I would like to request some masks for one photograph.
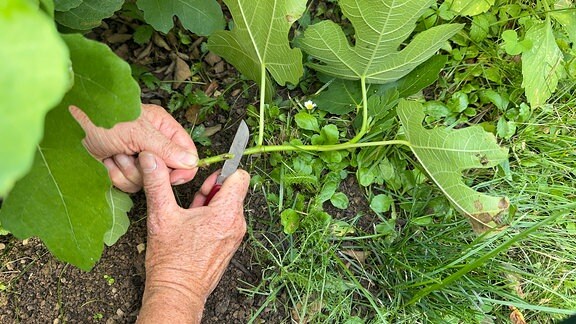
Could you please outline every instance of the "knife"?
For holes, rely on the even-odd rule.
[[[242,120],[234,137],[233,141],[229,150],[229,154],[234,156],[230,159],[226,160],[220,173],[216,180],[216,182],[207,196],[205,201],[204,206],[207,206],[213,197],[220,189],[225,180],[232,174],[237,170],[242,157],[248,142],[250,134],[247,124]]]

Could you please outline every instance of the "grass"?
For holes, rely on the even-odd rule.
[[[281,308],[294,322],[373,323],[412,323],[425,322],[476,323],[507,322],[513,310],[519,311],[528,322],[551,323],[573,313],[576,308],[576,232],[574,211],[576,206],[575,160],[576,126],[575,100],[555,104],[549,109],[536,111],[530,121],[520,126],[517,135],[506,144],[511,147],[509,172],[500,171],[495,178],[482,184],[483,190],[508,196],[515,211],[510,225],[500,232],[477,238],[466,220],[451,209],[439,192],[430,185],[424,185],[399,201],[395,217],[404,220],[404,226],[395,225],[393,233],[379,234],[374,228],[362,231],[359,224],[362,215],[345,220],[355,228],[355,234],[336,236],[332,229],[335,220],[324,214],[307,214],[295,235],[284,235],[278,226],[261,231],[251,229],[250,241],[260,264],[267,264],[261,285],[245,288],[244,293],[267,295],[267,303],[263,307]],[[424,227],[412,221],[427,213],[434,217],[434,222]],[[280,217],[276,206],[270,206],[270,223],[278,222]],[[434,202],[435,210],[426,210],[422,201]],[[350,251],[361,252],[361,257],[355,257]],[[380,215],[383,222],[391,215]]]

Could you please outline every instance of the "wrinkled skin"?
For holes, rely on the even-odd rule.
[[[138,323],[199,323],[207,297],[213,291],[242,240],[246,230],[246,225],[243,213],[243,201],[248,190],[249,176],[245,171],[238,170],[227,179],[208,205],[204,206],[208,194],[216,182],[217,172],[207,178],[194,198],[190,208],[182,208],[177,205],[171,186],[189,181],[195,176],[198,157],[194,144],[182,126],[161,107],[153,105],[142,105],[142,115],[135,121],[120,123],[109,129],[95,126],[79,108],[71,106],[69,111],[87,133],[83,143],[91,154],[105,165],[115,186],[124,191],[135,192],[144,187],[146,195],[148,212],[147,222],[148,236],[146,258],[146,283],[142,306],[138,319]]]
[[[198,160],[196,148],[191,138],[179,123],[163,108],[157,105],[143,104],[141,114],[135,121],[118,123],[110,129],[95,126],[84,112],[77,107],[71,106],[69,110],[72,115],[84,130],[86,134],[83,144],[93,157],[102,162],[108,170],[109,175],[114,185],[123,191],[132,193],[139,191],[142,187],[142,175],[137,166],[137,159],[135,155],[146,150],[154,153],[164,160],[170,169],[170,180],[173,185],[183,184],[193,179],[197,171],[196,165]]]
[[[200,321],[204,303],[216,286],[243,238],[246,228],[243,212],[243,201],[248,189],[249,176],[244,170],[238,170],[227,179],[218,193],[213,197],[208,206],[203,206],[218,174],[215,173],[208,177],[194,198],[190,208],[182,208],[177,205],[169,180],[169,170],[161,159],[148,152],[140,153],[140,162],[142,169],[144,189],[146,193],[148,210],[148,241],[146,259],[146,285],[139,323],[153,323],[173,321],[177,323],[194,322]]]

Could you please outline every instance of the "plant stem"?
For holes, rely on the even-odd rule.
[[[311,151],[320,152],[342,150],[363,147],[375,146],[394,145],[401,145],[412,146],[409,142],[402,140],[390,140],[386,141],[367,142],[359,143],[351,143],[351,141],[345,143],[330,145],[290,145],[290,144],[266,146],[260,145],[249,148],[244,151],[244,155],[248,155],[282,151]],[[219,155],[201,159],[198,163],[198,167],[202,167],[229,159],[233,157],[233,155],[229,153]]]
[[[355,137],[351,139],[348,143],[356,143],[367,133],[368,121],[368,110],[367,97],[366,80],[365,76],[362,76],[360,80],[361,80],[362,100],[362,123],[360,131],[357,133]]]
[[[264,64],[261,64],[261,70],[260,91],[259,114],[259,132],[258,137],[257,146],[262,146],[264,137],[264,121],[265,105],[266,83],[266,68]]]

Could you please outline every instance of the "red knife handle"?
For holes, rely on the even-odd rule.
[[[212,188],[208,195],[207,195],[206,199],[204,203],[204,206],[207,206],[210,202],[214,196],[220,189],[222,185],[220,184],[215,184]]]

